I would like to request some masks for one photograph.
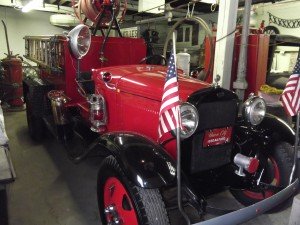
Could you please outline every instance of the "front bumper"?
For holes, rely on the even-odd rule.
[[[257,216],[262,214],[267,211],[273,208],[279,204],[283,202],[293,195],[293,193],[297,190],[299,183],[299,179],[296,179],[294,182],[287,187],[281,191],[270,197],[257,203],[247,207],[238,210],[209,220],[193,224],[191,225],[221,225],[219,224],[226,225],[235,225],[240,224],[249,220]]]

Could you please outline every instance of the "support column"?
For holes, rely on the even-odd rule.
[[[217,29],[217,33],[216,40],[217,40],[215,50],[214,67],[214,71],[213,76],[214,80],[218,74],[221,78],[219,83],[221,87],[228,89],[230,88],[232,62],[234,43],[235,32],[236,26],[237,14],[238,4],[238,0],[220,0]]]
[[[241,44],[240,49],[238,66],[237,77],[236,81],[233,84],[233,88],[235,89],[236,93],[241,101],[245,100],[244,99],[245,90],[247,89],[248,85],[247,81],[246,80],[247,60],[248,45],[249,27],[250,19],[250,15],[252,0],[246,0],[245,2],[245,6],[243,20],[243,24],[241,40]]]

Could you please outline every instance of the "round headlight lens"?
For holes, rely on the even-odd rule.
[[[69,32],[68,36],[70,39],[70,45],[72,52],[75,57],[75,58],[80,59],[87,54],[90,47],[91,41],[91,34],[89,28],[85,25],[81,24],[77,26]]]
[[[251,97],[245,101],[243,108],[243,113],[245,120],[253,125],[257,125],[261,123],[265,116],[266,112],[266,105],[264,99],[260,97],[254,96]]]
[[[184,103],[180,106],[181,122],[181,138],[185,139],[186,138],[190,137],[195,131],[197,128],[199,120],[199,118],[197,110],[194,106],[189,103]]]

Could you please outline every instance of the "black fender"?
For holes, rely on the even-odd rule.
[[[291,144],[292,145],[294,145],[295,141],[295,131],[283,120],[278,117],[271,114],[266,114],[266,115],[262,122],[259,126],[264,129],[268,129],[272,131],[273,135],[272,134],[272,139],[280,141],[285,141]]]
[[[238,146],[240,146],[238,152],[240,148],[251,150],[251,145],[259,146],[264,148],[268,148],[274,144],[278,142],[287,142],[293,146],[295,142],[295,133],[293,129],[284,121],[278,117],[271,114],[267,114],[263,120],[259,125],[255,126],[251,126],[246,122],[244,120],[240,120],[240,121],[235,128],[235,139],[236,137],[239,143]]]
[[[33,79],[29,78],[25,78],[24,80],[23,78],[23,95],[25,99],[25,101],[27,100],[31,102],[32,108],[32,112],[35,116],[42,117],[46,115],[48,115],[52,113],[51,108],[49,101],[47,101],[46,94],[55,87],[51,84],[38,78]]]
[[[109,133],[101,136],[98,143],[102,148],[105,147],[109,154],[113,155],[116,159],[126,175],[135,185],[145,188],[158,188],[175,184],[176,182],[176,165],[173,159],[165,151],[160,145],[140,135],[132,133]]]

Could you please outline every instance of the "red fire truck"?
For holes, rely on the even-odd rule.
[[[177,188],[176,175],[182,174],[182,195],[183,205],[188,204],[198,211],[200,216],[206,212],[206,196],[219,191],[221,187],[227,187],[236,199],[245,205],[243,209],[226,214],[196,224],[239,224],[269,210],[278,210],[286,200],[292,196],[298,185],[298,181],[295,177],[296,155],[292,146],[295,141],[295,133],[283,120],[266,113],[265,101],[261,98],[251,94],[245,102],[240,103],[235,93],[219,87],[217,83],[211,84],[185,76],[178,70],[179,92],[181,104],[180,110],[182,125],[181,134],[181,158],[177,159],[175,134],[171,131],[164,141],[159,142],[157,133],[161,101],[166,74],[167,66],[138,63],[146,56],[146,46],[143,39],[100,36],[92,35],[88,26],[81,24],[74,28],[68,35],[40,36],[25,36],[26,58],[38,63],[39,71],[38,77],[26,78],[23,82],[24,95],[27,107],[27,116],[29,132],[33,139],[39,141],[44,137],[45,126],[64,144],[71,159],[77,162],[88,156],[90,152],[96,151],[104,156],[97,179],[97,191],[100,216],[103,224],[158,224],[162,225],[171,224],[168,215],[169,209],[176,207],[176,195],[171,195]],[[84,144],[84,148],[79,149],[72,143],[79,138]],[[182,171],[177,171],[176,164],[181,163]]]

